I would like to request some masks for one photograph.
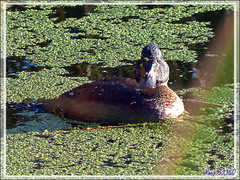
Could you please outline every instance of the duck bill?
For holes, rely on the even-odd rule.
[[[153,66],[148,73],[147,71],[144,76],[141,78],[140,83],[140,87],[156,88],[156,75]]]

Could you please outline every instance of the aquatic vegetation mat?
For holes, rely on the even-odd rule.
[[[178,60],[190,62],[196,62],[197,55],[195,50],[187,48],[189,44],[203,43],[208,42],[209,38],[214,36],[212,29],[208,26],[211,22],[199,22],[194,20],[190,20],[185,23],[180,22],[181,19],[190,17],[195,14],[202,13],[208,11],[214,11],[224,9],[232,9],[232,6],[216,5],[200,5],[196,6],[184,5],[165,7],[158,7],[151,9],[140,8],[136,5],[99,5],[93,6],[93,12],[86,13],[86,15],[80,18],[68,17],[58,21],[58,17],[53,16],[59,12],[64,12],[64,9],[77,8],[74,6],[57,6],[41,5],[39,6],[24,6],[25,11],[13,11],[10,5],[7,14],[7,56],[24,56],[33,63],[39,66],[61,67],[71,64],[83,62],[96,63],[103,62],[105,66],[115,66],[127,64],[121,60],[138,60],[143,47],[150,42],[158,44],[162,51],[165,58],[171,60]]]
[[[18,117],[16,126],[7,129],[7,175],[146,175],[206,175],[206,169],[219,171],[220,168],[232,169],[233,165],[234,152],[233,143],[233,84],[228,84],[207,90],[199,88],[191,88],[178,91],[178,94],[187,99],[194,101],[204,104],[194,112],[186,111],[183,116],[183,121],[173,120],[164,122],[126,125],[117,128],[113,127],[106,128],[94,123],[82,123],[61,118],[51,114],[29,109],[14,112]],[[15,59],[23,59],[35,66],[37,71],[18,70],[14,71],[8,70],[6,82],[7,103],[14,108],[14,104],[23,103],[30,106],[41,99],[52,99],[73,88],[89,81],[87,77],[71,77],[65,67],[84,62],[91,64],[100,64],[104,67],[113,67],[130,64],[139,59],[143,47],[150,42],[158,44],[165,58],[171,61],[198,62],[197,51],[190,45],[207,43],[214,35],[209,22],[198,22],[190,17],[196,14],[224,9],[232,9],[232,6],[214,5],[201,5],[157,6],[150,8],[134,5],[101,5],[91,6],[92,11],[79,17],[75,17],[71,15],[61,17],[67,9],[76,8],[84,8],[80,6],[32,5],[21,6],[7,5],[7,37],[7,63],[18,63]],[[184,19],[189,19],[184,23],[180,23]]]
[[[54,68],[49,69],[44,69],[38,72],[24,72],[26,71],[14,73],[15,77],[6,79],[7,86],[6,90],[7,98],[7,103],[16,103],[25,102],[28,98],[29,100],[44,99],[52,99],[62,94],[62,93],[72,89],[84,83],[90,82],[87,77],[65,77],[69,72],[62,68]]]
[[[80,17],[65,16],[61,19],[61,13],[67,12],[73,10],[84,11],[84,6],[28,5],[21,6],[11,5],[7,5],[6,27],[7,53],[7,67],[9,63],[13,64],[18,58],[23,59],[37,68],[42,69],[37,72],[31,71],[13,72],[9,70],[7,81],[7,103],[16,103],[23,102],[24,99],[41,99],[39,98],[51,99],[74,87],[78,84],[72,81],[73,78],[63,78],[62,76],[64,71],[63,67],[86,62],[93,64],[97,64],[101,63],[103,67],[112,67],[130,64],[140,58],[141,51],[144,46],[150,42],[158,44],[161,49],[164,56],[167,60],[174,60],[188,62],[197,62],[197,53],[196,49],[190,49],[190,45],[207,43],[214,34],[209,26],[211,22],[199,22],[191,19],[190,17],[196,14],[224,9],[232,9],[234,6],[216,5],[201,5],[157,6],[151,9],[144,8],[136,5],[100,5],[92,6],[92,12],[87,13]],[[185,23],[180,23],[183,18],[190,19]],[[51,76],[54,72],[56,76]],[[81,83],[86,83],[85,79]],[[47,78],[44,79],[44,73]]]
[[[28,114],[29,117],[38,117],[30,123],[25,122],[22,125],[7,131],[7,174],[10,175],[111,175],[206,175],[206,168],[219,171],[220,168],[233,169],[234,149],[233,144],[234,140],[233,131],[233,85],[229,84],[222,87],[217,87],[210,90],[205,90],[196,88],[178,92],[183,95],[189,92],[195,93],[194,101],[208,103],[206,107],[200,107],[201,115],[191,115],[186,111],[182,121],[178,120],[174,120],[156,123],[151,123],[124,125],[119,128],[110,127],[105,129],[96,124],[90,123],[89,124],[80,122],[73,127],[66,124],[71,121],[46,113],[38,113]]]

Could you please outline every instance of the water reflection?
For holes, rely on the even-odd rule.
[[[23,108],[19,106],[17,106],[13,105],[15,106],[8,105],[10,106],[6,109],[6,115],[7,119],[6,124],[7,129],[8,129],[14,128],[21,125],[21,123],[25,122],[30,121],[29,117],[21,116],[23,115],[18,115],[17,113],[21,112]],[[17,107],[18,107],[20,108],[18,109]]]
[[[63,6],[51,8],[57,12],[52,14],[51,15],[50,13],[49,18],[59,18],[53,23],[58,23],[62,21],[66,20],[66,18],[77,18],[77,19],[81,18],[85,16],[87,16],[88,13],[93,13],[94,6],[92,5],[85,5],[79,6],[80,5],[76,6]]]
[[[115,67],[102,67],[103,64],[91,64],[84,62],[83,63],[77,64],[71,66],[63,67],[70,73],[63,76],[67,76],[71,77],[75,76],[86,77],[93,81],[95,80],[99,80],[103,78],[112,77],[117,77],[130,78],[134,79],[134,73],[135,65],[127,65]],[[194,71],[192,67],[196,66],[192,63],[186,63],[179,61],[169,61],[167,62],[170,68],[170,73],[169,84],[170,88],[176,90],[198,85],[198,83],[193,83],[189,84],[190,80],[194,79],[198,80],[198,77],[194,77],[197,75],[195,75],[197,70]]]
[[[25,71],[31,72],[34,71],[36,72],[41,70],[42,69],[47,67],[44,67],[38,66],[32,63],[23,56],[10,56],[5,60],[7,61],[6,63],[7,71],[6,76],[9,77],[15,77],[17,76],[13,75],[15,73]]]

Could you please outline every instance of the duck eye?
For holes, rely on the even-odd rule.
[[[146,57],[144,57],[144,61],[148,61],[149,59]]]

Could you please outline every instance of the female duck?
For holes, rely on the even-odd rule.
[[[44,106],[47,111],[64,117],[76,120],[88,122],[99,122],[108,124],[125,123],[130,123],[165,120],[175,118],[184,112],[184,106],[181,100],[176,93],[173,92],[167,85],[169,77],[169,68],[167,64],[164,60],[160,50],[155,44],[150,44],[143,48],[142,53],[141,60],[136,64],[135,75],[136,80],[127,78],[108,78],[100,80],[87,84],[82,85],[72,90],[61,95],[56,99]]]

